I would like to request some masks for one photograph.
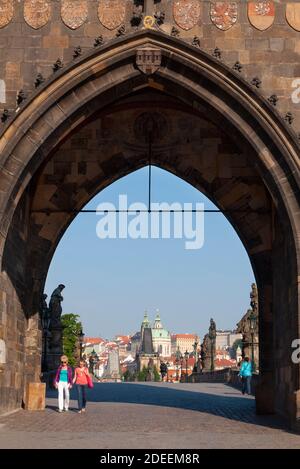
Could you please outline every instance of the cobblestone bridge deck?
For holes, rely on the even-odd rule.
[[[0,417],[0,448],[164,448],[300,448],[300,436],[289,432],[278,418],[272,416],[264,417],[255,415],[255,402],[252,396],[242,396],[238,389],[219,383],[180,384],[156,383],[139,383],[101,384],[97,383],[94,389],[89,392],[89,401],[86,414],[76,414],[77,405],[76,400],[71,400],[71,407],[69,413],[57,414],[57,402],[55,392],[50,392],[47,401],[47,409],[43,412],[33,413],[21,410],[9,415]],[[77,396],[72,392],[73,399]]]

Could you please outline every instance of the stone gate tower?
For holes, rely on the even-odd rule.
[[[0,0],[0,249],[1,263],[0,286],[0,405],[3,410],[20,407],[27,383],[40,379],[41,329],[38,310],[48,268],[59,240],[77,213],[96,194],[118,178],[149,164],[149,132],[152,139],[151,163],[174,173],[210,197],[235,228],[246,249],[253,268],[259,293],[260,379],[256,397],[257,411],[261,413],[277,412],[285,416],[293,427],[299,427],[300,411],[300,365],[292,361],[292,343],[300,335],[300,258],[299,143],[300,121],[300,4],[296,2],[260,1],[140,0]]]

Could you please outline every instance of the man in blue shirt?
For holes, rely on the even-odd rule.
[[[242,393],[245,394],[246,390],[248,395],[252,394],[251,393],[251,388],[252,368],[252,364],[249,359],[249,357],[245,357],[241,365],[239,375],[241,377],[242,381]]]

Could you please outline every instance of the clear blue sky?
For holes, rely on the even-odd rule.
[[[173,333],[199,333],[201,338],[207,332],[210,318],[214,318],[219,329],[233,328],[249,306],[249,294],[254,277],[246,251],[234,230],[223,214],[205,214],[205,243],[201,250],[185,250],[183,239],[110,239],[100,240],[96,235],[96,225],[100,217],[95,214],[79,214],[66,232],[55,253],[48,274],[46,289],[48,296],[59,283],[65,283],[63,313],[75,313],[80,315],[86,335],[110,338],[117,334],[129,334],[138,331],[146,308],[150,318],[154,319],[156,309],[159,309],[164,326]],[[153,167],[152,192],[152,202],[204,203],[206,209],[216,208],[204,195],[188,184],[168,172]],[[129,202],[147,202],[148,180],[148,168],[144,168],[116,182],[97,195],[85,208],[96,208],[100,202],[111,202],[117,205],[119,194],[127,194]]]

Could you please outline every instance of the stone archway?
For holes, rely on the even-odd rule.
[[[51,258],[61,236],[79,209],[95,194],[114,180],[147,163],[145,146],[131,133],[128,119],[121,118],[127,108],[137,116],[143,111],[169,114],[167,123],[184,114],[183,120],[190,119],[202,138],[192,137],[177,147],[176,159],[170,150],[172,142],[163,139],[156,148],[154,163],[173,172],[204,192],[222,209],[237,231],[249,255],[257,280],[260,298],[260,358],[261,382],[256,395],[258,412],[281,412],[294,426],[299,416],[299,365],[291,363],[291,343],[299,334],[299,150],[297,142],[281,120],[259,94],[247,85],[240,77],[218,61],[178,40],[153,31],[144,31],[104,46],[62,71],[37,92],[1,135],[1,244],[2,264],[1,283],[2,307],[4,311],[3,334],[11,358],[0,377],[3,408],[14,407],[22,398],[25,381],[38,378],[41,346],[38,316],[39,300]],[[76,160],[68,147],[77,137],[77,146],[85,132],[91,131],[109,118],[118,131],[119,139],[89,165],[84,158],[84,148],[76,148]],[[143,75],[136,66],[136,52],[143,47],[158,49],[162,55],[161,65],[154,76]],[[166,132],[169,138],[179,133]],[[189,158],[185,157],[189,145]]]

